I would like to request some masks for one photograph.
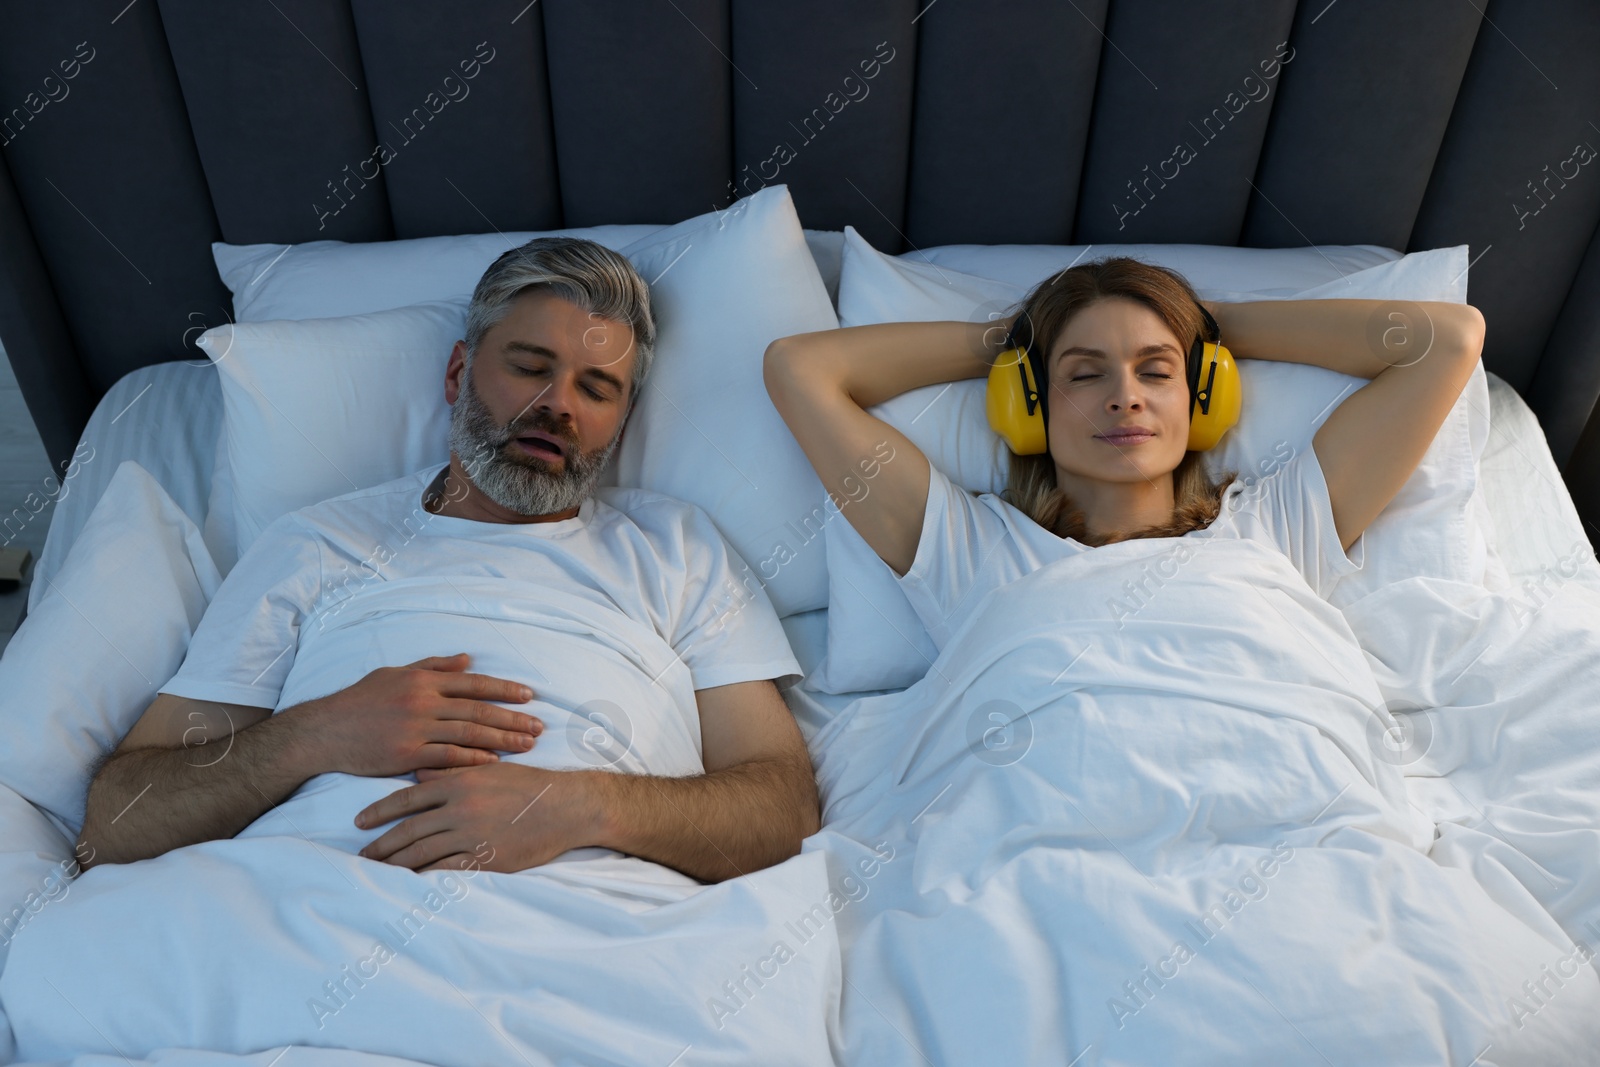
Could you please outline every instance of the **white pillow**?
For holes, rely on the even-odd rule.
[[[385,310],[425,302],[467,300],[484,270],[504,251],[542,236],[573,236],[586,238],[618,251],[666,227],[648,224],[618,224],[548,231],[464,235],[363,243],[320,241],[298,244],[212,245],[214,264],[233,297],[235,322],[337,317]],[[810,252],[833,299],[839,276],[842,232],[804,230]]]
[[[6,647],[0,661],[0,693],[5,693],[6,713],[0,717],[0,782],[58,819],[75,835],[81,828],[88,782],[95,763],[115,747],[182,663],[191,636],[221,580],[194,523],[145,469],[131,460],[120,465],[44,596]]]
[[[0,856],[0,971],[4,966],[13,938],[46,907],[64,898],[70,891],[70,881],[79,873],[73,845],[43,813],[11,788],[0,784],[0,842],[4,843]],[[5,1035],[0,1033],[0,1062],[11,1062],[6,1050]],[[0,1015],[0,1029],[7,1025]]]
[[[613,225],[551,231],[480,234],[362,243],[317,241],[300,244],[211,245],[220,277],[233,295],[235,322],[343,317],[437,301],[467,302],[482,273],[501,253],[541,236],[580,236],[617,250],[662,228],[654,225]]]
[[[1419,468],[1387,509],[1366,531],[1365,568],[1342,582],[1329,599],[1340,606],[1397,579],[1426,573],[1481,583],[1494,562],[1491,534],[1475,516],[1476,461],[1487,438],[1487,385],[1480,364]],[[926,673],[935,649],[890,571],[846,521],[825,526],[830,581],[828,656],[804,684],[824,692],[849,692],[907,686]],[[948,266],[883,255],[847,229],[838,302],[842,327],[892,321],[987,320],[1009,313],[1036,281],[999,281],[965,275]],[[1240,423],[1206,459],[1209,470],[1232,468],[1242,477],[1261,476],[1281,460],[1281,442],[1302,451],[1338,396],[1365,382],[1321,368],[1270,361],[1240,360],[1246,400]],[[1268,252],[1281,267],[1283,250],[1218,249],[1223,268],[1210,272],[1194,247],[1176,246],[1181,255],[1144,245],[1139,258],[1171,266],[1187,258],[1193,271],[1185,276],[1203,297],[1220,299],[1357,298],[1465,301],[1466,246],[1410,254],[1301,293],[1243,292],[1230,288],[1272,274],[1251,275],[1241,267],[1241,253]],[[873,409],[921,447],[934,465],[971,491],[998,492],[1004,487],[1007,452],[986,424],[983,380],[979,379],[915,390]],[[1312,254],[1343,262],[1342,250],[1324,248]]]
[[[1370,245],[1316,249],[1252,249],[1175,245],[1085,246],[951,246],[893,258],[877,251],[851,227],[846,228],[838,306],[841,327],[899,321],[991,321],[1011,313],[1035,283],[1076,261],[1124,253],[1180,271],[1206,300],[1261,299],[1296,296],[1301,290],[1282,288],[1280,278],[1339,280],[1336,265],[1369,262],[1398,272],[1358,284],[1392,284],[1434,292],[1443,291],[1452,263],[1427,252],[1421,260]],[[999,492],[1005,485],[1008,454],[1001,440],[987,428],[982,379],[914,389],[872,410],[901,430],[944,472],[961,485],[978,492]],[[947,261],[989,265],[1003,276],[974,276],[948,265]],[[1229,461],[1246,453],[1234,440],[1241,433],[1238,427],[1226,438]],[[1456,295],[1424,298],[1465,300],[1465,276],[1447,289]],[[1019,268],[1042,267],[1040,272],[1015,281]],[[1250,451],[1250,457],[1270,455],[1270,441],[1265,451]],[[1316,368],[1298,367],[1298,371],[1316,374]],[[1093,257],[1080,255],[1092,247]]]
[[[229,471],[226,479],[212,487],[210,530],[225,522],[232,537],[210,538],[227,571],[274,519],[318,501],[389,481],[449,458],[449,407],[444,398],[444,373],[451,347],[463,335],[466,304],[433,303],[340,318],[241,323],[209,329],[197,342],[219,369],[224,408],[218,467]]]
[[[222,423],[220,391],[216,373],[204,359],[154,363],[134,370],[120,378],[98,402],[61,477],[49,529],[28,590],[28,610],[32,612],[48,586],[41,578],[54,577],[116,469],[111,460],[133,459],[150,472],[194,521],[203,522],[207,512],[211,466]]]
[[[765,345],[782,335],[833,328],[838,322],[785,186],[774,186],[718,211],[655,232],[624,252],[650,284],[658,327],[657,356],[617,456],[617,482],[659,491],[704,507],[748,564],[760,573],[780,615],[824,606],[827,596],[825,556],[817,522],[825,492],[767,397],[760,371]],[[220,370],[225,411],[219,464],[230,472],[214,481],[208,530],[212,543],[230,542],[226,570],[274,519],[293,510],[447,461],[450,410],[444,399],[444,371],[451,345],[464,331],[465,301],[419,305],[339,318],[242,323],[211,329],[198,342]]]
[[[1112,244],[1081,246],[1015,245],[952,245],[914,251],[901,257],[905,262],[921,262],[1001,282],[1026,289],[1072,264],[1115,256],[1129,256],[1175,269],[1196,287],[1256,294],[1257,299],[1276,294],[1285,297],[1401,257],[1396,250],[1370,245],[1281,248],[1250,248],[1206,245]]]
[[[826,558],[821,536],[826,492],[767,396],[761,372],[765,347],[779,336],[836,328],[836,316],[785,185],[767,187],[723,212],[713,212],[653,235],[625,251],[650,286],[659,328],[657,357],[618,454],[617,481],[683,499],[702,507],[760,579],[780,616],[822,607],[827,603]]]
[[[235,323],[343,317],[405,307],[424,302],[458,302],[465,306],[482,272],[503,252],[540,236],[578,235],[617,250],[661,228],[655,225],[614,225],[549,231],[460,235],[378,242],[315,241],[298,244],[211,245],[218,274],[233,296]],[[212,467],[210,499],[202,531],[224,576],[242,552],[232,469],[226,458],[226,428],[219,430]],[[246,532],[246,543],[260,531]]]

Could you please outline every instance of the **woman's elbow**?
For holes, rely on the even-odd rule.
[[[793,354],[788,342],[790,338],[780,338],[767,345],[763,361],[763,378],[766,390],[775,408],[787,419],[786,410],[792,393]]]
[[[802,393],[813,389],[826,378],[827,365],[818,352],[810,334],[799,334],[776,339],[767,346],[763,360],[763,380],[769,396],[780,411]]]
[[[793,360],[792,345],[793,337],[781,337],[774,340],[766,347],[763,359],[763,379],[769,394],[773,394],[784,377],[790,372]]]
[[[1449,335],[1449,347],[1461,352],[1465,358],[1475,362],[1481,356],[1486,338],[1486,322],[1481,311],[1471,304],[1452,304],[1451,329]]]

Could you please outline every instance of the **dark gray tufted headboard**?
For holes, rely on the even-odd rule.
[[[123,373],[152,362],[196,357],[185,343],[230,312],[208,243],[355,241],[619,222],[674,222],[771,182],[788,183],[806,226],[834,230],[850,223],[886,251],[948,243],[1151,241],[1269,246],[1367,242],[1403,249],[1471,245],[1471,296],[1490,324],[1485,364],[1521,391],[1540,417],[1582,512],[1600,518],[1600,231],[1600,4],[1582,0],[791,0],[90,0],[0,7],[0,335],[53,461],[64,465],[97,398]]]

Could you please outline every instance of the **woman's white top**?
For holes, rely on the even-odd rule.
[[[1365,547],[1359,537],[1347,555],[1338,540],[1323,470],[1310,446],[1261,477],[1237,478],[1224,492],[1218,517],[1207,527],[1178,537],[1137,539],[1096,548],[1052,533],[995,494],[973,495],[932,466],[927,503],[916,556],[899,583],[937,648],[941,648],[985,595],[1055,561],[1088,551],[1129,553],[1129,575],[1122,604],[1108,603],[1111,617],[1137,610],[1210,539],[1248,540],[1282,553],[1317,597],[1323,597],[1341,577],[1362,568]]]

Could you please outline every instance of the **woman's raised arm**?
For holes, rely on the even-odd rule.
[[[1483,315],[1471,305],[1437,302],[1404,302],[1369,300],[1314,300],[1205,304],[1219,321],[1223,342],[1237,357],[1313,364],[1372,381],[1346,398],[1316,432],[1312,444],[1325,476],[1340,544],[1347,550],[1394,497],[1415,469],[1462,391],[1480,357],[1486,332]]]
[[[917,387],[986,375],[1005,338],[1009,322],[985,323],[934,322],[861,326],[792,336],[774,341],[765,352],[764,375],[770,396],[825,486],[863,539],[898,575],[907,572],[915,558],[927,499],[929,465],[925,456],[898,430],[864,410]]]

